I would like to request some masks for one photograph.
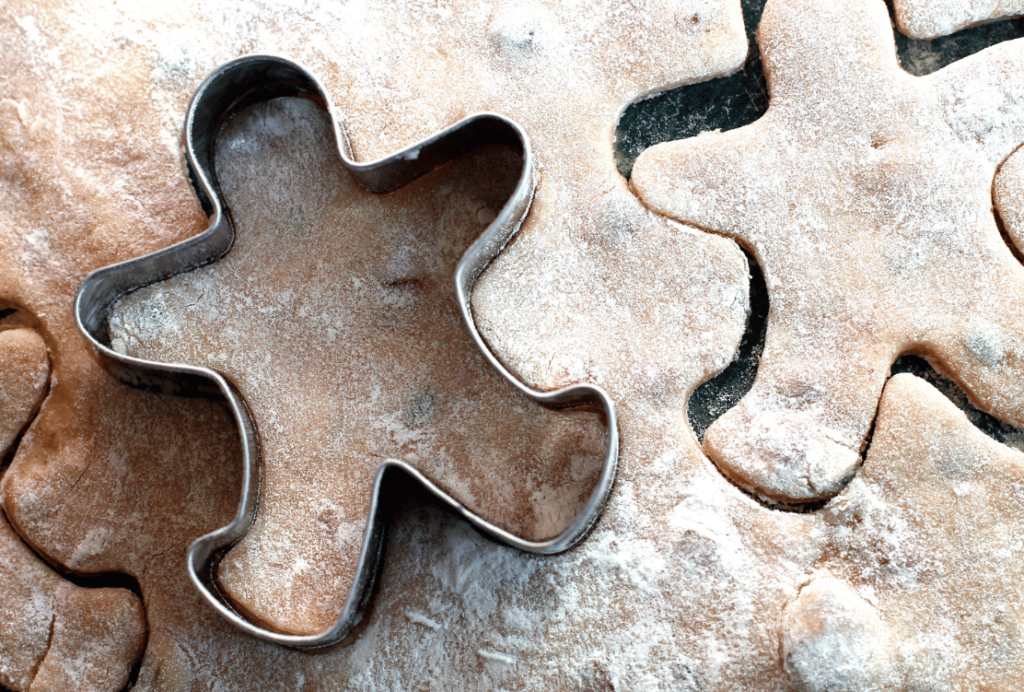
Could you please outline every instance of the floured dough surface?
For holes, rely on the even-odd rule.
[[[968,27],[990,21],[1024,14],[1024,3],[1020,0],[894,0],[893,4],[897,25],[902,32],[914,38],[929,39],[947,35]]]
[[[3,379],[3,385],[0,389],[0,457],[5,456],[11,448],[17,437],[28,424],[45,396],[50,369],[46,346],[38,332],[21,324],[15,314],[0,320],[0,375]]]
[[[1019,149],[1003,163],[995,179],[994,190],[994,200],[996,209],[1002,222],[1004,231],[1018,252],[1024,254],[1024,150]]]
[[[1020,535],[1024,514],[1024,502],[1019,491],[1024,481],[1024,454],[995,442],[971,425],[965,415],[931,386],[910,374],[900,374],[886,384],[870,452],[857,478],[821,512],[829,539],[812,578],[789,607],[781,626],[788,668],[805,689],[1013,689],[1024,670],[1020,625],[1024,607],[1019,587],[1024,571]],[[842,686],[840,680],[859,680],[864,686]],[[881,652],[877,643],[887,637],[890,645]],[[845,665],[847,676],[834,675]],[[831,681],[825,687],[810,681]]]
[[[992,212],[992,181],[997,167],[1024,139],[1024,41],[1005,42],[923,78],[913,78],[898,68],[886,6],[877,0],[841,7],[801,0],[781,0],[767,5],[757,34],[773,99],[767,115],[748,127],[652,147],[636,161],[631,184],[646,205],[668,216],[734,238],[750,248],[763,269],[771,303],[766,341],[753,390],[707,430],[704,448],[734,482],[768,500],[793,504],[833,496],[855,472],[889,367],[901,352],[922,353],[959,383],[982,409],[1016,426],[1024,425],[1024,307],[1015,297],[1024,293],[1024,269],[1001,237]]]
[[[542,168],[547,232],[525,232],[480,284],[474,301],[500,356],[533,383],[563,382],[584,373],[601,379],[620,406],[623,443],[619,476],[606,514],[580,547],[555,557],[529,556],[489,541],[440,509],[416,501],[403,508],[392,525],[382,581],[363,630],[349,645],[311,655],[261,643],[227,626],[202,602],[185,577],[183,555],[192,539],[229,521],[237,502],[239,451],[231,420],[216,403],[158,397],[127,389],[97,369],[70,322],[70,300],[85,271],[198,233],[206,225],[181,170],[178,131],[188,98],[205,73],[236,53],[265,50],[297,57],[327,79],[332,94],[340,95],[346,79],[378,91],[381,105],[398,96],[441,121],[437,104],[463,82],[451,76],[424,98],[386,68],[358,73],[368,40],[404,59],[372,12],[353,14],[352,6],[112,4],[7,3],[0,17],[10,89],[0,104],[3,186],[17,201],[0,206],[0,298],[30,307],[46,325],[57,381],[5,479],[5,509],[45,555],[83,571],[121,570],[139,578],[150,630],[138,690],[331,690],[460,689],[786,692],[794,687],[780,652],[784,615],[814,580],[828,576],[844,582],[873,609],[899,650],[894,656],[909,689],[1013,689],[1019,585],[1014,475],[1002,463],[1006,455],[929,396],[900,398],[901,407],[885,406],[867,466],[827,510],[802,515],[770,510],[742,495],[702,456],[685,423],[685,395],[729,358],[739,340],[747,284],[742,256],[730,242],[643,215],[642,222],[605,226],[575,213]],[[407,143],[406,119],[368,119],[358,144],[366,157]],[[401,34],[405,47],[434,35],[436,65],[445,63],[444,7],[402,3],[437,17]],[[508,294],[542,316],[534,329],[485,285],[516,287],[515,276],[547,278],[547,286]],[[682,50],[679,25],[662,22],[670,42],[648,55],[651,68],[700,53]],[[962,437],[978,477],[950,475],[943,459]],[[582,193],[605,194],[581,166],[571,178]],[[586,113],[575,110],[560,128],[590,128]],[[534,107],[505,81],[502,86],[523,112]],[[957,551],[965,545],[983,558],[977,571]],[[572,274],[553,271],[557,257],[578,262]],[[585,232],[610,227],[635,229],[621,235]],[[604,134],[580,140],[607,146]],[[521,87],[543,95],[536,79]],[[510,328],[521,329],[516,339],[500,338]],[[604,83],[593,77],[582,96]]]
[[[140,600],[124,589],[84,589],[64,580],[28,549],[0,513],[0,685],[15,692],[35,692],[65,690],[121,690],[127,682],[130,669],[140,657],[145,639],[145,618]],[[29,424],[45,393],[50,369],[45,342],[16,312],[0,321],[0,458],[6,456],[16,436]]]
[[[387,197],[363,191],[344,169],[334,149],[325,112],[310,100],[283,99],[256,106],[230,123],[218,140],[215,166],[236,228],[236,244],[222,261],[135,292],[121,301],[110,321],[113,348],[145,358],[213,367],[234,382],[246,400],[260,433],[263,473],[260,517],[252,531],[221,563],[220,580],[229,595],[260,620],[282,631],[313,635],[328,628],[341,612],[361,554],[376,470],[385,459],[405,460],[476,514],[505,530],[534,542],[553,538],[570,526],[594,489],[603,461],[605,431],[593,414],[552,412],[523,397],[491,371],[461,322],[452,279],[459,257],[498,213],[517,181],[520,160],[512,151],[473,156],[454,178],[442,169]]]

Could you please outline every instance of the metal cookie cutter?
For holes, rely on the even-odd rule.
[[[74,301],[77,325],[107,370],[130,386],[161,393],[226,399],[241,435],[244,463],[240,504],[232,523],[194,541],[186,555],[190,579],[208,603],[235,626],[261,639],[297,648],[319,648],[343,640],[360,620],[379,570],[384,532],[380,498],[381,482],[388,469],[401,469],[481,531],[506,544],[529,552],[549,554],[569,549],[590,530],[604,506],[614,481],[618,455],[618,433],[614,404],[602,388],[584,383],[545,393],[524,385],[500,363],[485,343],[474,322],[470,301],[475,281],[519,229],[529,210],[535,187],[535,172],[528,137],[516,123],[495,113],[474,114],[402,151],[369,163],[355,162],[338,113],[321,83],[300,65],[280,57],[256,55],[229,61],[210,74],[192,98],[185,124],[185,157],[193,187],[211,222],[202,234],[146,256],[97,270],[85,279]],[[486,144],[506,144],[521,150],[523,163],[517,187],[494,221],[465,253],[456,267],[454,279],[459,308],[469,334],[490,365],[521,393],[550,408],[588,407],[604,412],[608,431],[603,467],[597,484],[577,520],[556,538],[540,542],[525,541],[477,516],[404,461],[386,459],[376,474],[362,550],[355,578],[338,621],[322,633],[306,636],[282,634],[257,626],[236,611],[217,587],[214,575],[217,559],[246,534],[255,519],[260,492],[260,447],[255,424],[241,395],[221,374],[207,368],[157,362],[117,353],[110,348],[107,326],[110,309],[124,294],[217,260],[231,249],[235,233],[221,196],[213,164],[213,147],[218,131],[227,118],[249,106],[278,97],[303,95],[318,101],[327,110],[343,164],[364,188],[379,193],[397,190],[440,165]]]

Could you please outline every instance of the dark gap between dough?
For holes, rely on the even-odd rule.
[[[1024,451],[1024,432],[975,407],[965,392],[953,381],[940,373],[924,358],[914,355],[903,355],[898,358],[891,367],[891,376],[901,373],[910,373],[926,381],[937,389],[965,413],[972,424],[991,438],[1005,445]]]
[[[750,252],[741,248],[747,258],[750,274],[749,298],[750,302],[750,312],[740,346],[734,359],[726,369],[694,390],[687,403],[687,419],[698,441],[703,444],[705,433],[712,423],[737,404],[744,395],[752,388],[766,339],[769,302],[767,287],[761,269]]]
[[[614,142],[616,164],[620,173],[629,180],[634,162],[643,150],[658,143],[692,137],[704,131],[736,129],[759,119],[768,109],[769,96],[761,58],[755,39],[756,31],[766,0],[742,0],[742,9],[749,46],[749,53],[743,68],[732,75],[668,90],[632,104],[625,109],[616,128]],[[923,76],[1001,42],[1024,37],[1024,18],[1009,18],[966,29],[949,36],[928,40],[912,39],[894,29],[897,57],[902,68],[912,75]],[[886,0],[892,17],[892,1]]]

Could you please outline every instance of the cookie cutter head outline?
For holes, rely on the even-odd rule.
[[[204,233],[148,255],[99,269],[86,277],[76,296],[74,308],[77,325],[105,369],[125,383],[138,388],[167,394],[225,398],[242,439],[243,459],[241,499],[232,523],[197,539],[187,551],[188,576],[207,602],[236,627],[258,638],[296,648],[310,649],[331,645],[344,639],[360,621],[378,574],[383,546],[384,526],[380,494],[383,479],[391,469],[401,469],[472,525],[499,541],[525,551],[548,554],[564,551],[582,539],[598,519],[613,485],[618,459],[618,433],[615,406],[605,390],[595,385],[579,384],[548,392],[534,390],[517,379],[495,357],[476,328],[470,303],[473,286],[481,273],[515,235],[529,211],[537,180],[528,137],[514,121],[494,113],[473,114],[413,145],[373,162],[355,162],[341,119],[325,88],[314,75],[292,60],[270,55],[251,55],[232,60],[215,69],[198,88],[191,101],[185,123],[185,158],[191,181],[210,222]],[[472,339],[489,364],[520,393],[549,408],[591,407],[605,414],[608,436],[600,478],[576,521],[558,536],[541,542],[523,540],[477,516],[404,461],[388,459],[379,467],[374,480],[364,539],[355,577],[338,620],[326,630],[314,635],[288,635],[257,626],[237,611],[218,588],[214,574],[218,558],[249,531],[258,510],[261,464],[258,432],[242,396],[224,376],[207,368],[148,360],[117,353],[109,346],[108,315],[115,302],[129,292],[218,260],[231,249],[235,233],[220,192],[213,164],[213,146],[221,125],[231,116],[252,105],[281,96],[312,97],[326,109],[343,165],[365,189],[379,193],[394,191],[460,155],[489,144],[508,144],[522,151],[523,165],[515,191],[492,223],[462,256],[454,275],[458,306]]]

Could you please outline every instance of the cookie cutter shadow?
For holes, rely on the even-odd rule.
[[[231,523],[194,541],[187,553],[187,567],[191,581],[206,601],[221,615],[244,632],[263,640],[300,649],[320,648],[342,641],[358,624],[368,604],[381,564],[385,523],[381,497],[382,483],[389,470],[401,470],[483,533],[507,545],[532,553],[553,554],[569,549],[586,535],[598,518],[612,489],[617,465],[619,440],[614,404],[608,394],[597,385],[579,384],[548,392],[532,389],[513,376],[490,350],[476,327],[470,302],[475,281],[518,231],[530,208],[536,184],[536,172],[527,135],[515,122],[495,113],[473,114],[413,145],[378,160],[365,163],[355,162],[340,116],[320,81],[299,64],[278,56],[252,55],[229,61],[212,72],[198,88],[190,104],[185,123],[185,157],[190,180],[211,223],[203,233],[149,255],[99,269],[85,279],[76,296],[74,309],[77,325],[105,369],[129,386],[165,394],[226,399],[241,437],[243,453],[242,489],[238,509]],[[109,312],[119,298],[139,288],[206,265],[225,255],[233,245],[234,229],[213,168],[213,145],[222,124],[231,116],[252,105],[282,96],[303,96],[318,102],[327,112],[342,163],[359,184],[374,193],[395,191],[452,159],[486,145],[505,144],[521,152],[523,164],[516,188],[493,222],[462,256],[454,275],[457,302],[469,335],[489,364],[520,393],[549,408],[586,408],[603,413],[608,432],[603,465],[597,484],[574,523],[554,538],[538,542],[524,540],[479,517],[404,461],[388,459],[379,467],[374,481],[363,544],[356,574],[339,618],[326,631],[313,635],[289,635],[260,627],[238,612],[218,587],[214,576],[218,559],[248,532],[258,511],[261,463],[259,435],[243,397],[224,376],[207,368],[145,360],[113,351],[107,330]]]

